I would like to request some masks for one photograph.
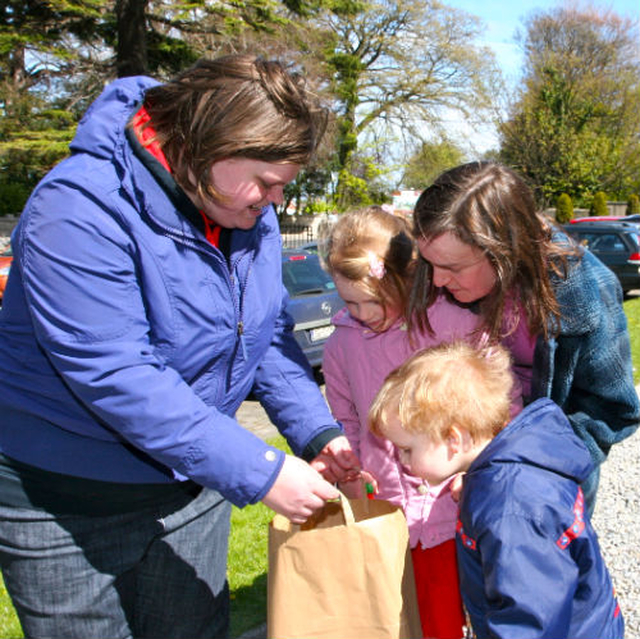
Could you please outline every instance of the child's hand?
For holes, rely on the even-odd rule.
[[[361,471],[358,477],[350,481],[345,481],[338,484],[339,489],[350,499],[360,499],[369,494],[366,488],[367,484],[372,487],[373,491],[372,495],[379,494],[378,483],[374,476],[367,471]]]
[[[328,443],[316,458],[310,462],[311,466],[323,476],[326,481],[333,483],[345,481],[348,482],[358,478],[360,473],[360,463],[356,455],[352,450],[348,440],[345,436],[339,436]]]

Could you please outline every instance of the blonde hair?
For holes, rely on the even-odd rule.
[[[343,213],[330,230],[323,258],[326,268],[331,275],[337,274],[361,286],[364,291],[384,306],[392,305],[404,312],[407,306],[417,254],[408,221],[384,210],[379,205]]]
[[[495,345],[488,348],[477,348],[461,340],[421,350],[390,374],[379,391],[369,411],[369,427],[376,435],[384,435],[386,424],[397,417],[403,429],[412,433],[424,434],[434,441],[445,441],[453,424],[464,428],[474,440],[489,439],[498,434],[510,420],[510,409],[513,380],[509,352],[502,347]]]

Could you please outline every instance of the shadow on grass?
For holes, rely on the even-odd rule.
[[[250,586],[245,586],[238,588],[232,596],[230,609],[231,621],[230,637],[233,639],[252,629],[266,622],[267,598],[267,574],[260,574],[253,582]]]

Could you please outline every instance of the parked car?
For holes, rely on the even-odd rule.
[[[616,274],[625,293],[635,289],[640,289],[640,229],[637,224],[626,222],[583,222],[579,224],[567,224],[563,225],[564,230],[579,243],[585,246]]]
[[[301,249],[317,254],[319,251],[318,242],[316,241],[311,241],[302,245],[300,248]]]
[[[640,225],[640,214],[631,214],[633,215],[621,216],[591,216],[574,218],[569,222],[572,224],[591,222],[631,222]]]
[[[283,282],[289,293],[290,299],[287,309],[294,319],[295,323],[294,334],[313,368],[321,367],[324,344],[334,329],[331,319],[335,313],[343,307],[344,303],[338,294],[332,278],[322,267],[317,254],[301,249],[282,249],[282,272]]]
[[[13,259],[12,252],[11,248],[9,247],[0,253],[0,304],[1,304],[11,264]]]

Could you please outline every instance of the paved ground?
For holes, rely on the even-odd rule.
[[[236,414],[236,418],[241,425],[253,432],[264,440],[268,439],[278,434],[278,431],[270,421],[265,411],[257,401],[245,401]]]
[[[271,438],[279,434],[277,430],[270,421],[265,411],[257,401],[245,401],[236,414],[236,418],[241,425],[253,432],[264,440]],[[324,394],[325,389],[321,374],[318,374],[318,380],[321,390]]]

